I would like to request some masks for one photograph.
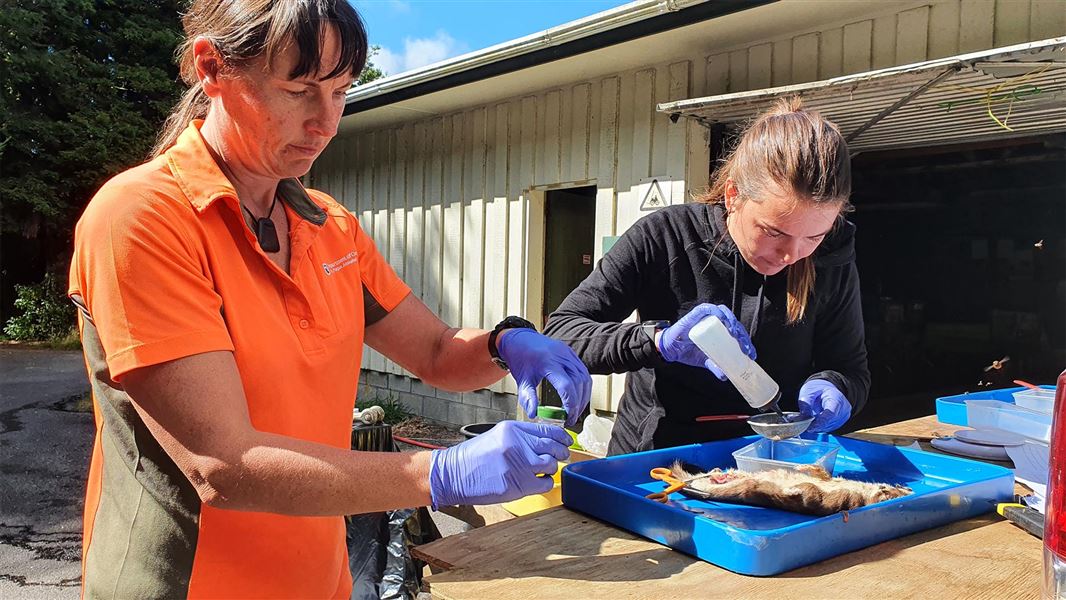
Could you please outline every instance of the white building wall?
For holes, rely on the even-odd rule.
[[[709,155],[706,130],[685,119],[675,124],[654,109],[658,102],[804,82],[1066,34],[1066,9],[1062,0],[945,0],[919,3],[906,10],[878,14],[878,4],[871,1],[871,17],[716,51],[669,64],[658,64],[593,80],[570,83],[532,95],[411,121],[401,126],[338,137],[312,169],[311,186],[327,191],[355,213],[394,269],[445,323],[489,329],[507,314],[523,315],[541,325],[544,191],[554,187],[597,186],[596,259],[600,259],[602,237],[618,235],[643,215],[635,188],[641,179],[660,175],[670,182],[673,204],[706,187]],[[509,407],[477,395],[468,407],[465,395],[442,394],[449,408],[425,409],[435,418],[459,423],[497,417]],[[593,407],[612,411],[622,390],[623,376],[596,377]],[[405,376],[400,368],[369,348],[362,366],[370,371]],[[508,377],[492,391],[514,394],[514,383]]]

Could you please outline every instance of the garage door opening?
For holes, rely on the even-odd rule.
[[[944,147],[862,154],[853,159],[855,212],[848,217],[858,225],[857,248],[873,386],[869,414],[862,415],[863,422],[880,422],[879,413],[922,415],[934,410],[933,399],[940,395],[1012,386],[1012,379],[1023,378],[1038,383],[1052,383],[1066,360],[1066,135],[1055,134],[1022,140],[1008,140],[958,147]]]

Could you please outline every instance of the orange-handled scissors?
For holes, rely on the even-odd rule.
[[[667,488],[661,492],[657,492],[646,495],[646,498],[665,503],[668,501],[669,495],[685,487],[687,482],[675,477],[670,469],[661,467],[657,467],[650,471],[650,476],[654,479],[662,481],[667,484]]]

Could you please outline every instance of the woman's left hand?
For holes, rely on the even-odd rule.
[[[806,382],[800,389],[798,402],[801,414],[816,417],[807,430],[813,433],[834,431],[843,425],[850,418],[852,409],[851,404],[839,389],[831,382],[820,379],[813,379]]]

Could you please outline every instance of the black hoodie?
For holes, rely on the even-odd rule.
[[[757,273],[745,261],[727,232],[722,205],[691,203],[666,207],[642,218],[626,231],[589,276],[564,301],[549,318],[544,333],[569,344],[594,374],[628,373],[609,450],[610,455],[752,434],[744,421],[695,422],[696,416],[722,414],[750,414],[755,412],[729,382],[721,382],[705,369],[665,362],[638,322],[648,320],[676,321],[702,302],[729,306],[752,337],[761,367],[782,386],[781,408],[795,411],[799,387],[810,378],[827,379],[842,391],[857,413],[866,402],[870,385],[854,247],[854,225],[842,219],[815,252],[816,283],[804,320],[787,325],[786,304],[787,269],[769,278]],[[638,323],[622,323],[636,310]]]

